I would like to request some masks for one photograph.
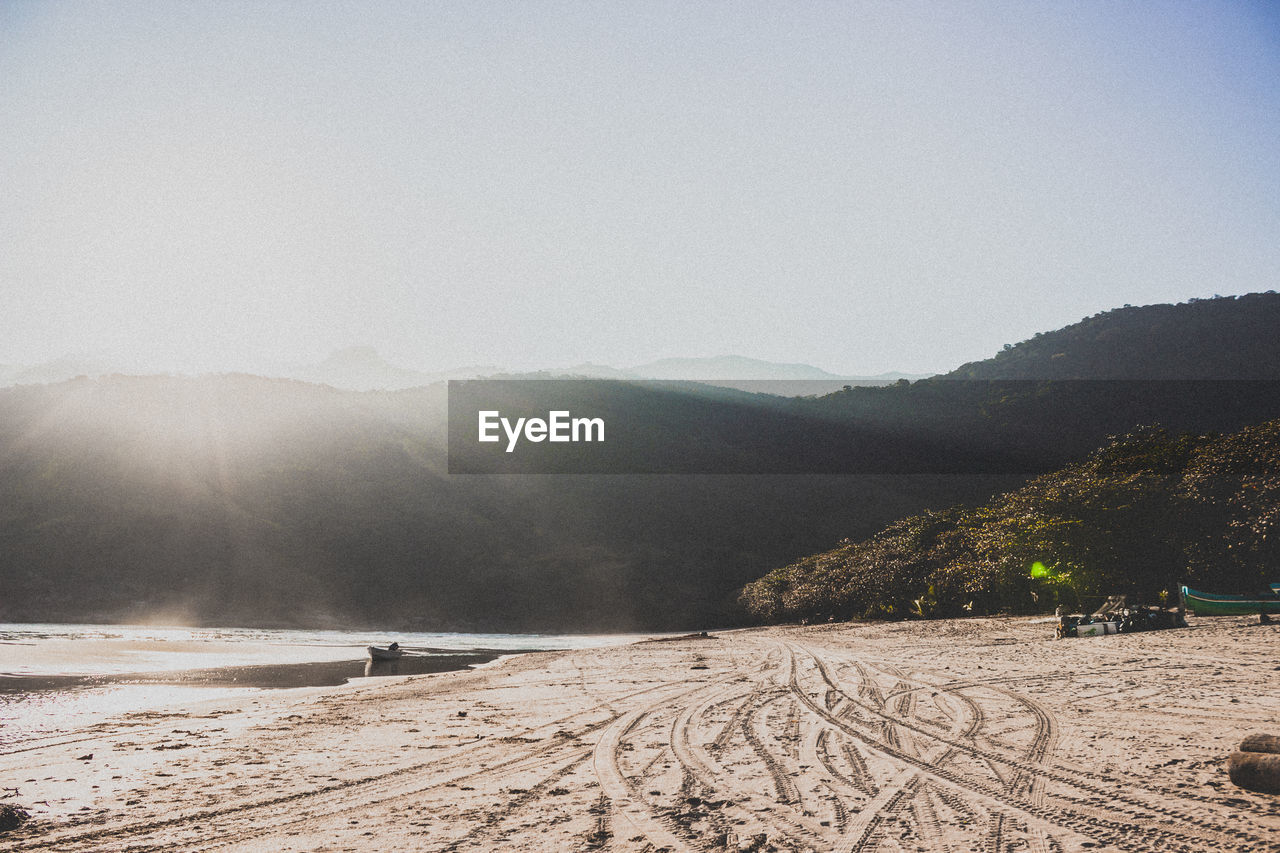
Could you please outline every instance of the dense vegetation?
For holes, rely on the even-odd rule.
[[[760,620],[953,615],[999,611],[1029,612],[1063,605],[1071,609],[1092,606],[1107,594],[1124,593],[1154,603],[1181,583],[1216,591],[1258,591],[1275,578],[1280,561],[1280,421],[1272,421],[1227,435],[1175,435],[1151,426],[1116,438],[1083,461],[1048,474],[976,508],[959,507],[905,517],[864,541],[844,541],[836,548],[776,570],[744,588],[741,602]]]

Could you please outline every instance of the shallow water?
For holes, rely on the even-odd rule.
[[[407,675],[461,668],[491,661],[504,654],[538,650],[587,648],[635,641],[644,635],[572,635],[354,632],[265,629],[106,625],[0,624],[0,744],[9,745],[68,732],[124,715],[171,711],[200,700],[251,695],[265,689],[340,685],[353,678]],[[410,656],[385,664],[370,664],[365,647],[386,645],[395,639]]]
[[[404,650],[420,654],[446,654],[480,649],[506,652],[597,647],[633,641],[647,635],[584,635],[441,633],[380,633],[357,631],[166,627],[118,625],[0,624],[0,676],[101,675],[364,659],[366,646],[398,641]]]

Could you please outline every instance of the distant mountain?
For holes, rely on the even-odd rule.
[[[499,372],[500,368],[492,366],[465,367],[436,372],[429,372],[399,367],[385,360],[373,346],[354,346],[336,351],[320,363],[294,368],[287,377],[349,390],[400,390],[425,386],[450,379],[471,379]]]
[[[831,393],[847,386],[874,386],[891,384],[901,379],[921,379],[931,375],[890,372],[872,376],[844,376],[831,373],[811,365],[798,363],[778,363],[732,355],[705,358],[669,358],[627,368],[620,368],[588,362],[561,369],[546,369],[528,372],[493,372],[485,378],[520,379],[602,379],[625,380],[690,381],[754,393],[781,396],[818,396]],[[471,376],[455,375],[448,378],[477,378]]]
[[[637,374],[630,370],[616,368],[606,365],[587,362],[555,371],[556,374],[566,378],[575,377],[599,379],[617,379],[621,380],[642,378]]]
[[[679,380],[836,380],[846,378],[807,364],[791,363],[778,363],[732,355],[726,355],[708,358],[668,358],[632,367],[628,371],[644,378]]]
[[[931,374],[907,374],[893,372],[870,376],[838,375],[804,363],[779,363],[732,355],[704,358],[668,358],[632,367],[627,372],[641,378],[664,380],[693,380],[752,392],[788,396],[809,396],[827,394],[847,386],[870,386],[890,384],[902,378],[921,379]]]
[[[733,355],[703,358],[667,358],[623,369],[592,363],[586,363],[561,370],[547,371],[538,374],[556,378],[641,379],[681,381],[696,381],[750,392],[786,396],[809,396],[827,394],[849,385],[860,386],[889,384],[903,378],[912,379],[926,378],[929,374],[882,373],[874,376],[834,374],[812,365],[800,363],[779,363]]]
[[[397,367],[384,360],[373,346],[354,346],[336,351],[319,363],[298,368],[294,371],[295,377],[303,380],[336,387],[362,390],[373,389],[404,388],[430,384],[426,374],[413,370]]]
[[[902,378],[919,379],[934,375],[888,372],[872,376],[834,374],[812,365],[800,363],[780,363],[734,355],[701,358],[668,358],[626,368],[588,362],[565,368],[547,369],[525,374],[504,373],[505,378],[520,375],[535,375],[562,378],[586,378],[632,380],[643,379],[681,381],[729,382],[752,381],[799,381],[871,383],[892,382]]]
[[[923,379],[927,374],[886,373],[873,376],[841,376],[807,364],[784,364],[731,355],[708,358],[670,358],[628,368],[588,362],[569,367],[516,372],[498,365],[472,365],[433,371],[395,365],[383,357],[375,347],[360,345],[336,350],[320,362],[282,367],[257,374],[272,378],[294,379],[346,390],[367,391],[391,391],[422,387],[447,380],[494,377],[511,378],[580,378],[633,380],[643,379],[703,381],[755,392],[788,396],[828,393],[846,385],[884,385],[902,378]],[[18,384],[45,384],[61,382],[81,376],[134,375],[150,372],[125,367],[108,359],[83,356],[66,356],[36,365],[0,365],[0,387]],[[776,384],[792,382],[811,383],[806,385]]]
[[[1041,334],[1006,348],[992,358],[963,365],[945,376],[964,379],[1280,379],[1280,294],[1270,291],[1240,296],[1193,299],[1185,303],[1125,307],[1101,313],[1061,329]]]

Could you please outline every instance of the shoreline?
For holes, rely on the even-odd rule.
[[[114,673],[98,675],[77,674],[34,675],[0,674],[0,694],[146,684],[204,687],[241,687],[272,690],[305,687],[339,686],[356,678],[427,674],[487,664],[500,657],[525,651],[472,650],[409,655],[393,661],[370,662],[369,658],[210,667],[204,668]]]
[[[1280,798],[1236,788],[1226,779],[1225,758],[1244,736],[1277,726],[1280,627],[1224,617],[1195,619],[1189,629],[1055,641],[1042,621],[998,618],[746,629],[621,646],[505,656],[476,669],[211,700],[161,714],[139,714],[0,751],[0,786],[18,791],[3,801],[33,810],[28,827],[0,836],[0,850],[202,849],[223,845],[246,850],[543,850],[744,849],[763,836],[759,849],[954,850],[977,849],[1207,851],[1280,849]]]
[[[336,688],[370,679],[375,681],[489,666],[508,656],[537,651],[524,649],[432,649],[423,647],[394,661],[373,661],[367,657],[332,660],[295,660],[283,663],[226,665],[213,667],[99,673],[27,674],[0,673],[0,748],[20,748],[27,739],[56,737],[68,730],[110,724],[112,720],[126,714],[162,713],[195,702],[224,697],[244,697],[266,692]],[[215,659],[217,654],[201,654],[200,659]]]

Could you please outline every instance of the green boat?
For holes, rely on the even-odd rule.
[[[1272,584],[1270,594],[1264,593],[1256,596],[1215,594],[1197,591],[1185,586],[1181,588],[1185,606],[1197,616],[1224,615],[1280,614],[1280,584]]]

